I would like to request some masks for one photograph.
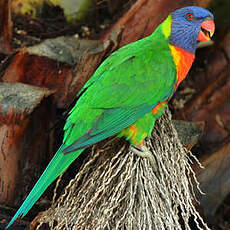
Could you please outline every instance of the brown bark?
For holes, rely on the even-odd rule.
[[[214,220],[215,214],[217,209],[227,196],[229,194],[230,190],[230,144],[228,143],[222,147],[222,148],[215,152],[211,155],[205,158],[201,161],[202,165],[206,168],[203,169],[197,168],[196,171],[197,176],[200,183],[201,188],[205,195],[197,194],[197,196],[204,213],[208,219],[211,224]]]
[[[210,83],[206,89],[202,91],[198,97],[191,101],[191,103],[181,112],[181,116],[188,120],[196,122],[205,122],[205,132],[202,138],[202,142],[207,145],[207,142],[209,145],[207,149],[210,151],[210,148],[218,146],[223,140],[229,136],[230,130],[229,121],[228,123],[229,117],[228,112],[230,108],[229,103],[230,89],[229,74],[230,68],[228,64],[223,70],[222,68],[221,74],[217,75],[212,83]]]
[[[57,104],[59,108],[66,108],[73,100],[76,96],[76,94],[93,73],[103,58],[110,48],[110,42],[103,42],[105,43],[94,41],[81,40],[74,38],[68,38],[60,37],[53,39],[48,39],[36,46],[23,49],[10,58],[9,63],[4,72],[2,79],[5,82],[20,82],[42,87],[46,87],[52,90],[56,90],[56,94]]]
[[[151,34],[155,29],[165,18],[168,14],[177,8],[183,7],[197,3],[195,0],[179,0],[175,1],[167,0],[138,0],[132,7],[129,11],[124,14],[110,29],[102,38],[103,40],[107,40],[111,32],[116,29],[123,29],[121,40],[119,47],[147,36]]]
[[[0,83],[0,96],[1,94],[0,105],[1,110],[0,117],[0,144],[1,148],[0,167],[0,202],[6,204],[17,204],[31,188],[31,186],[40,174],[42,169],[38,166],[44,161],[44,153],[52,153],[52,132],[47,135],[47,132],[52,123],[54,111],[53,101],[51,96],[52,92],[47,90],[17,83],[12,84],[8,83]]]
[[[204,130],[204,123],[202,122],[190,122],[179,120],[172,120],[173,125],[177,132],[179,140],[181,141],[182,145],[188,149],[188,150],[192,149],[193,146],[197,144],[198,141],[203,134]]]
[[[9,54],[12,50],[11,44],[12,36],[12,30],[11,11],[11,6],[10,8],[11,1],[9,0],[0,0],[0,52],[7,54]]]

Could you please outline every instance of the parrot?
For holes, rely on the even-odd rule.
[[[146,138],[150,136],[153,129],[155,121],[162,115],[169,101],[181,82],[187,75],[195,58],[195,53],[196,49],[201,42],[209,41],[213,35],[215,29],[214,16],[209,10],[196,6],[189,6],[177,9],[168,15],[164,21],[159,25],[151,35],[126,45],[115,51],[102,62],[91,77],[77,94],[78,100],[69,113],[64,128],[64,137],[61,145],[43,173],[21,206],[6,227],[7,230],[17,218],[23,218],[52,182],[67,169],[70,164],[88,147],[93,145],[109,137],[114,136],[119,138],[123,137],[130,143],[130,147],[134,152],[142,156],[148,151],[143,143]]]

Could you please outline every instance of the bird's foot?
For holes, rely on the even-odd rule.
[[[131,151],[135,154],[139,156],[144,158],[148,158],[150,163],[154,170],[155,172],[157,168],[157,164],[156,160],[153,155],[150,151],[146,146],[130,146],[130,151]]]

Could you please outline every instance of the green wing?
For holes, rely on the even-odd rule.
[[[68,147],[63,151],[66,153],[72,152],[78,149],[84,148],[115,134],[127,127],[148,112],[159,102],[168,99],[174,91],[174,86],[176,79],[176,69],[166,40],[160,39],[153,40],[153,38],[149,37],[126,46],[115,52],[108,58],[104,61],[95,73],[83,88],[83,93],[72,110],[65,126],[65,133],[64,144]]]
[[[128,108],[130,109],[124,108],[119,108],[105,109],[94,123],[92,128],[82,136],[79,138],[72,144],[66,148],[63,152],[65,153],[69,153],[86,147],[115,134],[122,130],[123,128],[128,126],[134,122],[136,121],[136,117],[141,117],[144,113],[145,111],[149,111],[150,106],[144,105],[143,106],[134,108]]]

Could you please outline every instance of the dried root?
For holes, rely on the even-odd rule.
[[[200,230],[209,229],[200,216],[194,207],[195,197],[193,190],[193,184],[196,180],[195,175],[191,167],[191,153],[184,149],[177,137],[177,134],[171,122],[171,117],[168,111],[156,124],[151,139],[146,141],[146,144],[151,151],[157,163],[157,170],[152,168],[151,164],[147,158],[142,158],[131,152],[126,145],[121,146],[116,152],[117,144],[108,143],[100,150],[93,148],[91,155],[88,160],[73,180],[71,180],[63,193],[51,207],[41,215],[37,229],[44,223],[49,223],[50,229],[97,230],[122,229],[133,230],[163,230],[167,229],[174,230],[191,229],[189,223],[192,218]]]

